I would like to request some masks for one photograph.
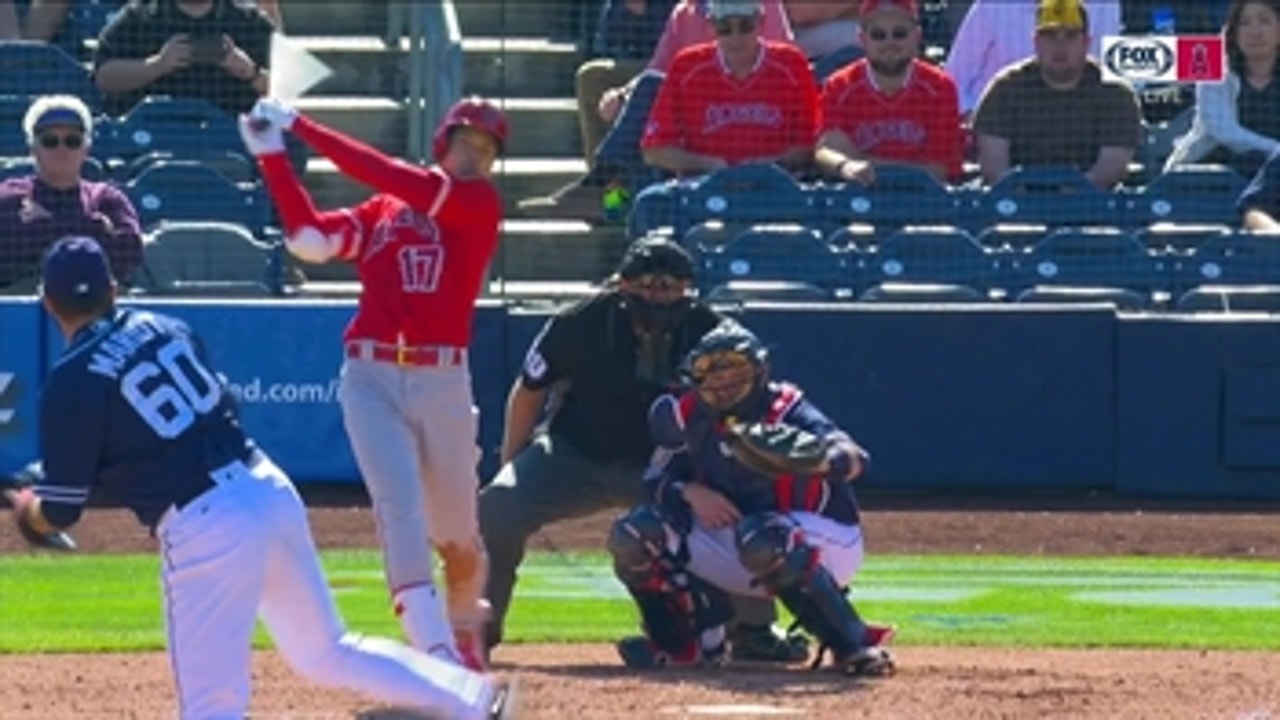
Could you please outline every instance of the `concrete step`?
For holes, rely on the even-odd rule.
[[[290,0],[280,3],[286,33],[290,36],[301,35],[336,36],[367,35],[382,36],[387,28],[387,0],[362,0],[358,2],[316,2],[312,0]]]
[[[407,145],[407,111],[402,104],[388,98],[368,97],[326,97],[301,97],[295,104],[300,111],[329,127],[359,139],[387,153],[398,156],[403,155]]]
[[[332,69],[333,75],[310,91],[309,95],[387,96],[404,98],[407,94],[408,42],[403,40],[398,44],[389,45],[379,36],[371,35],[339,37],[309,35],[305,36],[290,36],[290,42],[314,55]]]
[[[463,0],[454,3],[463,36],[503,36],[517,34],[549,37],[555,34],[576,3],[567,3],[563,1],[539,2],[531,0],[493,2],[488,0]]]
[[[501,242],[490,271],[490,277],[495,280],[512,281],[599,281],[611,273],[625,250],[626,241],[622,227],[594,227],[586,223],[574,221],[547,221],[507,220],[503,222]],[[357,279],[354,265],[345,263],[331,263],[322,265],[298,265],[309,281],[322,282],[351,282]]]
[[[581,155],[581,135],[577,114],[577,102],[571,98],[511,98],[500,101],[500,105],[509,117],[510,137],[507,148],[507,156],[514,158],[555,156],[576,157]]]
[[[463,92],[488,97],[574,97],[574,76],[583,59],[573,43],[552,41],[546,38],[516,37],[463,37],[464,63]]]

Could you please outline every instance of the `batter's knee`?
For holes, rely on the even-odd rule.
[[[739,559],[744,568],[768,589],[774,592],[794,586],[804,581],[817,559],[814,549],[805,542],[799,525],[788,516],[778,513],[762,513],[748,516],[738,524],[735,534]]]
[[[641,505],[627,512],[615,520],[610,530],[607,547],[614,560],[614,565],[620,579],[629,585],[632,580],[647,576],[655,563],[671,554],[670,546],[677,537],[668,525],[657,508],[651,505]]]

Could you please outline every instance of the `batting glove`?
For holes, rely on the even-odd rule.
[[[250,117],[279,128],[284,131],[290,131],[298,116],[298,112],[283,101],[271,98],[260,98],[250,112]]]
[[[242,115],[239,119],[239,131],[246,148],[255,157],[285,152],[285,143],[282,130],[278,126],[267,124],[263,124],[248,115]]]

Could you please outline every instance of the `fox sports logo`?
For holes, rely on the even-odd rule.
[[[1161,38],[1117,38],[1105,51],[1104,62],[1107,70],[1114,75],[1135,81],[1158,81],[1167,79],[1175,71],[1176,59],[1175,51],[1171,41]]]

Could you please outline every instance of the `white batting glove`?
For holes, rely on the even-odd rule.
[[[253,119],[264,121],[285,131],[290,131],[298,116],[298,112],[283,101],[272,98],[260,98],[249,113]]]
[[[265,124],[247,115],[241,115],[238,122],[240,134],[247,150],[255,157],[286,152],[283,132],[279,127],[271,124]]]

